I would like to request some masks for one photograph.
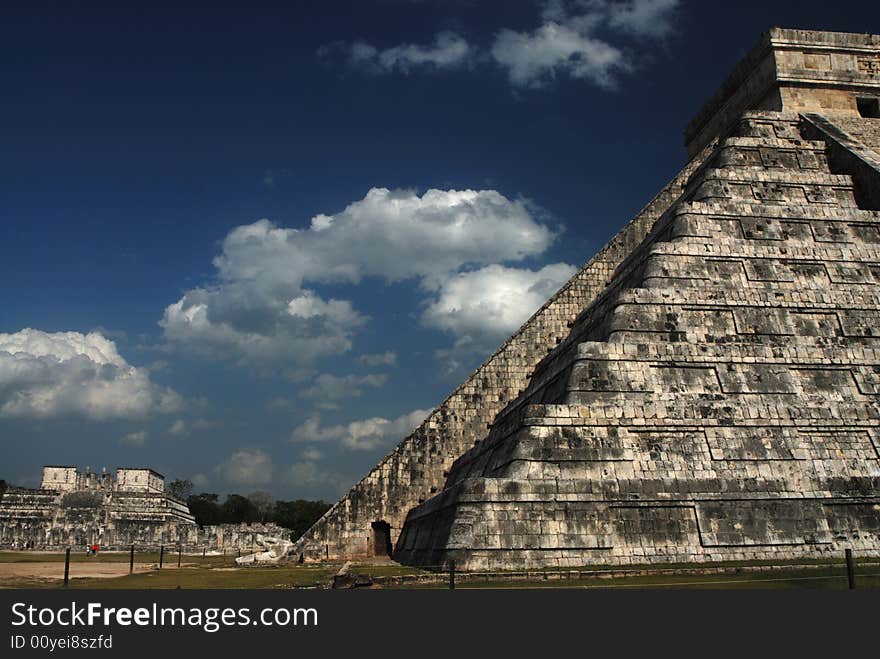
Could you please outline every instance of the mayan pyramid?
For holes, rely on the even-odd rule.
[[[460,569],[543,567],[822,556],[851,546],[860,555],[880,555],[880,120],[880,36],[776,29],[767,32],[685,130],[690,163],[631,222],[448,399],[304,536],[296,548],[303,559],[355,558],[387,553],[404,562],[439,567],[454,559]]]

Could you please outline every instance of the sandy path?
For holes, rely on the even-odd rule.
[[[11,586],[30,580],[45,581],[63,580],[64,570],[64,562],[23,562],[21,563],[0,563],[0,587]],[[69,575],[71,579],[82,578],[110,578],[123,576],[129,573],[129,563],[105,563],[71,562]],[[134,572],[146,572],[155,569],[155,563],[135,563]]]

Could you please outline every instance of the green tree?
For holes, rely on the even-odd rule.
[[[268,492],[262,491],[256,491],[246,496],[254,506],[258,513],[258,521],[265,522],[271,519],[274,511],[275,502],[272,496]]]
[[[186,501],[191,513],[194,515],[196,523],[202,526],[220,524],[223,520],[223,512],[218,502],[218,495],[214,493],[201,493],[201,494],[189,496]]]
[[[272,522],[291,530],[291,539],[295,540],[300,537],[330,508],[330,504],[323,501],[313,501],[300,499],[293,501],[276,501]]]
[[[246,497],[236,494],[229,494],[222,506],[223,522],[228,523],[249,523],[259,521],[260,515],[258,508]]]
[[[168,484],[167,489],[168,493],[184,501],[191,495],[193,488],[193,483],[187,479],[175,479]]]

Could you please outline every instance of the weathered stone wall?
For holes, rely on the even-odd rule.
[[[880,156],[880,122],[880,118],[859,118],[844,116],[833,116],[833,123],[840,129],[865,146],[874,151],[874,155]]]
[[[43,489],[27,489],[10,487],[5,492],[0,507],[0,547],[12,547],[37,546],[47,542],[47,529],[51,526],[55,511],[59,504],[60,492]],[[55,538],[49,535],[48,542],[54,542]]]
[[[570,325],[578,315],[606,286],[617,266],[647,235],[658,218],[680,195],[689,176],[703,161],[698,155],[663,190],[472,375],[439,406],[412,435],[405,439],[340,501],[331,508],[299,541],[293,553],[303,555],[306,561],[374,556],[376,543],[371,525],[374,521],[390,524],[393,546],[409,510],[439,491],[454,460],[485,435],[487,426],[501,409],[527,386],[535,365],[570,332]]]
[[[858,207],[851,177],[829,172],[824,143],[804,141],[800,131],[810,123],[793,113],[748,113],[693,176],[684,194],[618,269],[609,287],[577,318],[570,336],[539,364],[527,390],[498,415],[488,436],[455,462],[443,492],[411,511],[394,556],[401,561],[437,567],[453,560],[464,570],[720,560],[779,559],[838,554],[850,546],[863,555],[880,554],[880,213]],[[874,171],[873,186],[880,186],[880,171]]]
[[[241,524],[225,524],[205,526],[199,529],[197,545],[206,548],[210,551],[217,551],[228,553],[240,551],[244,553],[259,550],[258,536],[290,540],[291,531],[272,523],[243,523]]]
[[[159,493],[164,492],[164,477],[151,469],[143,468],[123,468],[121,467],[117,469],[117,476],[116,485],[119,490],[135,492],[146,492]]]
[[[822,140],[827,146],[828,161],[831,172],[846,172],[852,177],[854,186],[854,195],[857,202],[862,208],[880,209],[880,188],[877,184],[877,179],[880,174],[880,119],[858,118],[835,114],[832,120],[819,114],[805,113],[804,135],[812,139]]]
[[[85,490],[62,490],[9,488],[0,504],[0,547],[42,550],[59,550],[68,546],[81,547],[87,544],[99,544],[103,549],[112,550],[127,549],[133,544],[141,551],[181,545],[187,551],[249,552],[257,546],[257,537],[261,535],[289,540],[290,531],[272,523],[227,524],[198,527],[184,502],[168,495],[148,492]]]
[[[706,146],[714,137],[725,134],[743,112],[750,110],[766,110],[796,112],[835,112],[857,116],[856,92],[875,89],[880,75],[880,35],[827,32],[773,28],[763,35],[758,43],[737,66],[725,82],[693,119],[685,130],[685,143],[689,154],[694,155]]]
[[[184,502],[164,494],[105,490],[101,489],[62,490],[11,488],[6,493],[0,506],[0,547],[54,549],[95,543],[109,549],[120,549],[135,544],[141,548],[157,548],[163,544],[196,544],[198,540],[198,527]]]
[[[41,549],[55,549],[73,545],[98,544],[107,548],[120,548],[135,544],[142,548],[158,547],[164,544],[195,544],[198,540],[198,528],[185,502],[164,494],[164,476],[148,468],[118,468],[116,478],[104,470],[99,474],[88,470],[80,473],[75,466],[44,466],[41,489],[10,488],[0,505],[0,546]]]
[[[77,489],[78,483],[78,475],[77,468],[73,466],[44,466],[43,470],[41,487],[44,489],[63,490],[73,490]]]

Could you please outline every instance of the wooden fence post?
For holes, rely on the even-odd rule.
[[[846,564],[847,570],[848,586],[850,590],[855,589],[855,584],[854,563],[853,558],[852,549],[848,548],[845,551]]]
[[[64,587],[67,587],[69,583],[69,576],[70,558],[71,550],[68,545],[65,552],[65,557],[64,578],[63,583]]]

